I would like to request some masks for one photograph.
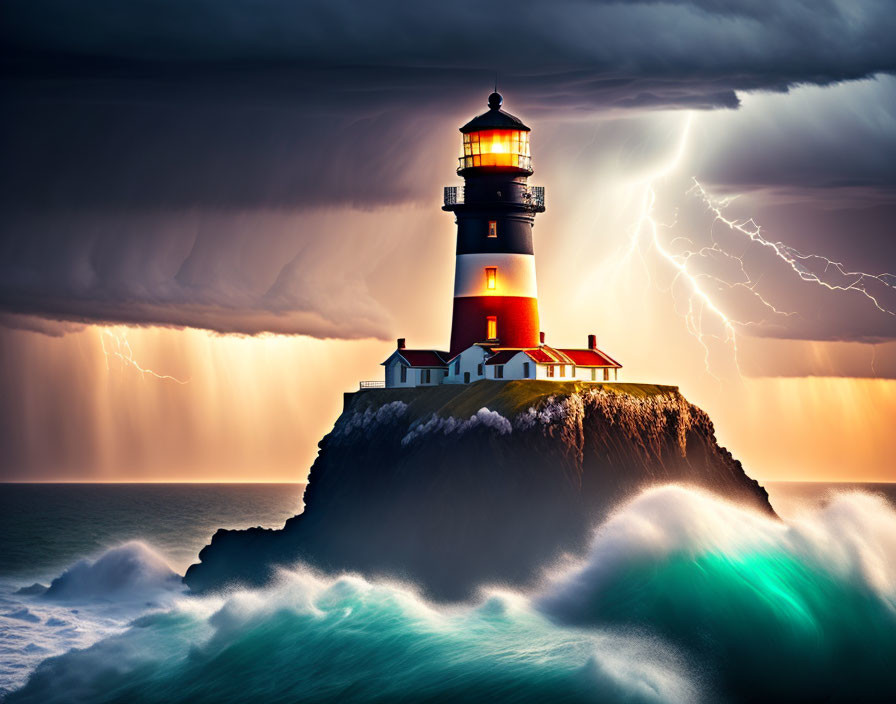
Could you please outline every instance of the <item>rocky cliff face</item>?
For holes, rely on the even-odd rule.
[[[289,520],[282,530],[218,531],[184,579],[197,592],[234,583],[260,584],[270,579],[278,565],[302,560],[324,570],[346,570],[409,579],[437,599],[464,598],[480,583],[526,584],[537,578],[541,568],[564,553],[582,550],[593,527],[613,505],[651,484],[675,482],[697,486],[772,513],[767,494],[717,442],[710,418],[672,387],[634,384],[594,384],[529,381],[481,381],[470,385],[401,390],[371,390],[353,394],[331,433],[322,439],[305,494],[305,512]]]

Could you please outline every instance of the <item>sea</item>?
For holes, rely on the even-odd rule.
[[[318,573],[300,564],[287,567],[273,586],[198,596],[186,594],[180,578],[218,528],[278,527],[301,510],[304,484],[0,484],[0,702],[15,702],[568,701],[573,702],[890,701],[896,680],[896,484],[845,484],[764,482],[781,522],[692,489],[672,486],[649,489],[602,520],[588,553],[547,567],[542,585],[526,592],[485,584],[479,597],[466,604],[434,604],[421,597],[413,584]]]

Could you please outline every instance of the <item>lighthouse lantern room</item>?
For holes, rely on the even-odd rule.
[[[533,173],[530,151],[530,129],[518,118],[502,110],[503,99],[496,91],[488,97],[489,110],[461,127],[462,141],[457,173],[464,179],[464,188],[445,187],[443,210],[455,213],[457,232],[453,310],[449,351],[404,349],[404,339],[384,363],[386,387],[428,385],[443,383],[468,383],[481,379],[540,378],[562,380],[604,381],[618,378],[619,364],[598,350],[590,335],[588,349],[563,350],[546,347],[539,323],[533,233],[535,215],[544,211],[544,188],[528,186],[528,179]],[[440,359],[445,366],[435,367]],[[577,362],[568,353],[576,353]]]

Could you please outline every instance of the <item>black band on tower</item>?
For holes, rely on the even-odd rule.
[[[458,213],[457,220],[458,231],[456,254],[489,253],[534,254],[531,216],[519,215],[500,215],[493,213],[475,213],[466,212],[462,214]],[[494,221],[495,237],[489,237],[490,225]]]

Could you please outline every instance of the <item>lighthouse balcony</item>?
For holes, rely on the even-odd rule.
[[[537,212],[543,212],[545,209],[545,190],[543,186],[530,186],[522,189],[520,195],[522,204],[528,206],[533,210]],[[465,189],[462,187],[452,186],[444,187],[444,209],[449,210],[455,206],[465,204]]]

